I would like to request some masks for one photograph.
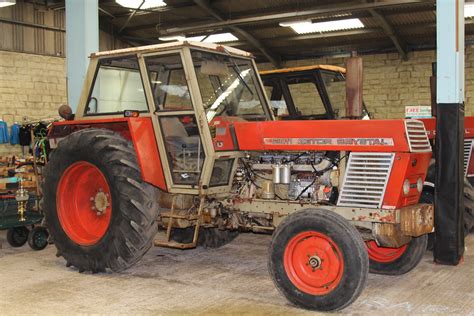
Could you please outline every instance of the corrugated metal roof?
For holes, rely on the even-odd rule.
[[[344,11],[344,6],[358,4],[353,0],[214,0],[208,2],[212,10],[224,20],[231,20],[254,17],[264,17],[270,14],[293,13],[300,13],[306,10],[317,10],[331,6],[337,7],[340,11],[312,16],[311,21],[328,21],[342,15],[359,18],[365,26],[362,30],[340,31],[299,35],[287,27],[278,26],[281,20],[262,21],[258,18],[251,22],[235,25],[254,37],[255,41],[265,46],[266,50],[277,56],[294,58],[305,57],[309,54],[329,54],[359,50],[378,52],[396,51],[395,45],[383,30],[379,20],[373,17],[369,10]],[[156,10],[139,11],[130,21],[119,37],[126,43],[137,45],[159,43],[158,37],[167,29],[188,27],[217,22],[217,18],[201,8],[192,0],[166,0],[167,6]],[[394,29],[406,50],[435,47],[435,0],[422,3],[409,3],[405,1],[400,5],[389,7],[380,7],[376,9]],[[0,22],[0,49],[7,49],[47,54],[64,54],[64,33]],[[5,8],[0,11],[0,18],[42,24],[51,27],[64,28],[64,12],[60,5],[65,0],[48,0],[57,10],[43,10],[40,5],[26,4],[20,1],[14,8]],[[126,23],[131,11],[117,4],[112,0],[99,0],[99,6],[108,13],[100,12],[101,25],[105,28],[102,33],[108,32],[115,35],[111,37],[101,36],[101,49],[113,48],[123,46],[116,43],[117,33]],[[260,58],[264,58],[261,50],[251,43],[234,28],[225,26],[188,30],[185,35],[203,35],[222,32],[233,32],[240,40],[229,44],[234,47],[249,50]],[[474,33],[474,26],[469,19],[466,27],[466,38],[471,40]],[[367,2],[368,4],[377,5],[379,2]],[[105,37],[107,44],[103,44]]]
[[[436,14],[434,10],[430,10],[428,11],[424,11],[413,13],[407,13],[393,14],[387,15],[387,19],[392,25],[397,26],[416,24],[429,23],[436,23]]]

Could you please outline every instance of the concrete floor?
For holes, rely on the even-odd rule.
[[[266,269],[267,252],[270,236],[243,234],[230,244],[215,250],[194,249],[185,251],[160,248],[153,248],[136,266],[121,274],[108,273],[92,275],[78,273],[74,268],[66,268],[64,260],[55,256],[55,247],[51,245],[39,252],[30,250],[28,246],[16,249],[11,248],[6,242],[4,232],[0,232],[0,242],[4,245],[0,252],[0,315],[15,314],[98,314],[223,314],[294,315],[315,314],[291,306],[275,289]],[[433,264],[431,253],[427,253],[421,264],[409,274],[397,277],[370,275],[366,289],[358,300],[341,313],[360,314],[381,314],[432,313],[474,315],[474,234],[468,237],[464,263],[454,267]]]

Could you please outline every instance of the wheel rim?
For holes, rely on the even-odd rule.
[[[83,161],[79,161],[69,166],[65,171],[59,183],[57,191],[57,211],[60,223],[64,231],[71,240],[80,245],[88,246],[96,244],[106,233],[110,223],[112,210],[112,205],[110,189],[104,174],[93,164]]]
[[[373,240],[365,242],[368,251],[369,259],[374,261],[382,263],[389,263],[394,261],[400,258],[405,252],[407,248],[407,244],[399,248],[381,247]]]
[[[41,248],[45,246],[46,246],[47,242],[47,234],[43,231],[38,231],[33,237],[35,245]]]
[[[331,238],[321,233],[313,231],[308,231],[297,234],[289,241],[286,247],[284,255],[284,266],[286,273],[290,280],[299,290],[312,295],[324,295],[329,293],[337,287],[341,281],[344,270],[344,261],[342,253],[339,248]]]

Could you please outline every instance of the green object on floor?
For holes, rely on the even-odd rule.
[[[36,201],[36,197],[31,195],[27,203],[25,214],[24,213],[25,220],[20,222],[20,217],[18,213],[18,204],[15,199],[14,195],[5,195],[0,197],[0,230],[3,230],[18,227],[23,227],[38,224],[42,221],[43,215],[39,212],[35,211],[31,211]]]

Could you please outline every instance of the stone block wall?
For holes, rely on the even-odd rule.
[[[24,118],[31,119],[38,119],[57,116],[57,107],[67,102],[66,91],[66,65],[65,58],[4,51],[0,51],[0,117],[10,125],[14,122],[21,122]],[[420,51],[409,53],[409,61],[401,61],[397,53],[370,55],[362,55],[364,64],[364,99],[369,110],[377,119],[403,118],[405,106],[410,105],[430,105],[430,97],[429,78],[431,74],[431,64],[436,58],[435,51]],[[474,48],[468,47],[466,51],[466,115],[474,115]],[[318,64],[328,64],[344,66],[345,58],[319,58],[286,62],[284,66],[288,67]],[[20,147],[0,144],[0,155],[20,152]],[[301,91],[297,98],[307,98],[309,104],[314,94]],[[344,91],[339,85],[340,95],[334,103],[343,104]],[[260,69],[272,69],[271,65],[263,63],[258,65]],[[303,99],[298,103],[305,103]]]
[[[0,51],[0,118],[7,122],[9,127],[15,122],[23,122],[23,120],[30,120],[48,118],[57,116],[57,109],[62,104],[67,103],[66,92],[66,67],[64,58],[12,52]],[[0,144],[0,155],[20,152],[20,146],[13,146],[4,144]]]
[[[363,55],[364,73],[364,100],[368,109],[376,119],[390,119],[403,118],[405,113],[405,106],[414,105],[430,105],[430,80],[432,63],[436,60],[436,51],[417,51],[408,54],[410,60],[402,61],[397,53],[369,55]],[[474,115],[474,48],[468,47],[466,51],[465,88],[466,101],[465,105],[466,115]],[[283,67],[304,66],[318,64],[326,64],[344,66],[346,58],[317,58],[286,62]],[[269,63],[258,64],[259,69],[273,69]],[[300,94],[299,98],[305,96]],[[312,101],[308,99],[308,104]],[[336,103],[340,103],[339,98]]]

